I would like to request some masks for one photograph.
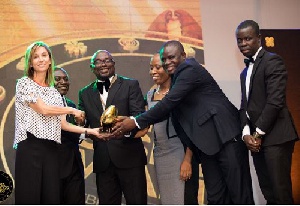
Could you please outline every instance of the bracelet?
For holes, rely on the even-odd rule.
[[[259,138],[262,139],[262,135],[255,131],[253,134],[254,139],[255,138]]]
[[[85,137],[87,137],[88,136],[87,129],[85,129]]]

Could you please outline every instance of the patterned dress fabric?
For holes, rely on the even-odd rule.
[[[15,129],[16,127],[15,133],[14,148],[16,148],[18,143],[28,138],[27,137],[26,131],[30,132],[36,137],[42,139],[52,140],[58,143],[61,143],[61,122],[60,120],[61,116],[46,116],[36,112],[27,105],[32,102],[37,102],[37,98],[40,97],[47,105],[58,106],[63,106],[63,102],[61,96],[57,90],[53,87],[43,87],[39,85],[29,78],[27,77],[23,77],[17,81],[16,90],[15,110],[16,114]]]
[[[184,148],[181,142],[176,133],[171,121],[170,116],[169,118],[153,125],[154,139],[154,151],[153,149],[154,162],[158,184],[160,195],[161,203],[165,205],[178,205],[176,204],[184,205],[184,192],[185,182],[180,180],[180,167],[184,157]],[[155,90],[150,90],[147,95],[148,109],[155,105],[159,101],[154,101],[153,98]]]

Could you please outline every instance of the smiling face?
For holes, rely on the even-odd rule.
[[[165,46],[161,52],[161,59],[164,67],[168,72],[170,74],[174,74],[175,71],[179,64],[180,64],[184,61],[186,56],[185,52],[180,50],[176,45],[171,44],[166,46]]]
[[[55,87],[61,95],[66,95],[69,89],[69,86],[70,84],[68,75],[63,71],[61,70],[56,70],[54,73],[54,78],[55,82],[54,85]]]
[[[255,54],[260,47],[261,45],[261,35],[256,33],[252,26],[247,26],[249,27],[238,29],[236,32],[236,34],[237,44],[240,51],[244,56],[249,58],[255,55]]]
[[[162,65],[162,63],[160,59],[160,55],[159,54],[155,54],[151,60],[150,63],[150,70],[149,72],[152,77],[153,80],[155,84],[160,85],[161,85],[167,81],[170,77],[168,73],[168,72],[165,71]]]
[[[42,46],[37,46],[33,53],[32,53],[30,66],[33,67],[35,73],[47,73],[48,70],[50,65],[51,65],[51,59],[48,52],[46,48]]]
[[[95,57],[93,60],[93,66],[92,70],[93,72],[99,80],[104,80],[109,78],[115,74],[115,66],[114,68],[115,63],[113,60],[112,56],[107,52],[105,51],[100,51]]]

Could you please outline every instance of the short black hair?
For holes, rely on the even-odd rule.
[[[242,22],[238,25],[238,26],[236,30],[237,31],[241,29],[247,28],[248,27],[252,27],[254,30],[256,35],[260,35],[260,29],[258,23],[253,20],[246,20]]]
[[[66,70],[61,67],[55,66],[54,71],[56,71],[60,70],[67,74]]]
[[[54,71],[62,70],[60,71],[64,72],[69,78],[69,76],[66,70],[61,67],[59,67],[55,66]]]
[[[174,46],[178,48],[181,53],[184,52],[184,47],[183,46],[179,41],[175,40],[172,40],[165,42],[162,47],[161,49],[162,49],[168,46]]]
[[[106,50],[97,50],[92,56],[90,62],[90,66],[91,68],[95,68],[95,66],[94,61],[96,57],[100,52],[104,52],[107,53],[110,58],[112,62],[115,62],[111,54]]]

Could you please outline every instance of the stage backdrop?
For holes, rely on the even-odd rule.
[[[188,56],[195,57],[200,63],[204,64],[204,54],[201,23],[200,6],[199,0],[195,0],[187,2],[183,0],[153,0],[149,1],[143,0],[73,0],[42,1],[28,0],[1,0],[0,5],[0,27],[1,31],[0,42],[0,148],[1,161],[0,168],[14,179],[14,170],[15,152],[12,147],[14,136],[14,104],[16,79],[23,76],[25,50],[33,41],[42,40],[51,46],[56,64],[65,68],[71,77],[71,85],[68,97],[78,103],[78,90],[95,79],[89,68],[89,61],[93,53],[100,48],[111,52],[116,62],[116,70],[118,74],[138,79],[144,95],[152,85],[152,81],[149,75],[149,66],[150,56],[158,50],[164,41],[171,39],[177,39],[183,43]],[[98,204],[98,198],[96,194],[95,177],[92,171],[92,157],[93,153],[92,142],[88,140],[83,142],[80,146],[85,169],[86,189],[86,204]],[[148,159],[146,171],[148,186],[148,204],[160,204],[158,190],[154,171],[153,158],[153,140],[149,132],[143,139]],[[199,203],[204,204],[204,187],[201,173],[199,180],[200,184],[199,193]],[[14,204],[14,198],[13,194],[1,204]]]

